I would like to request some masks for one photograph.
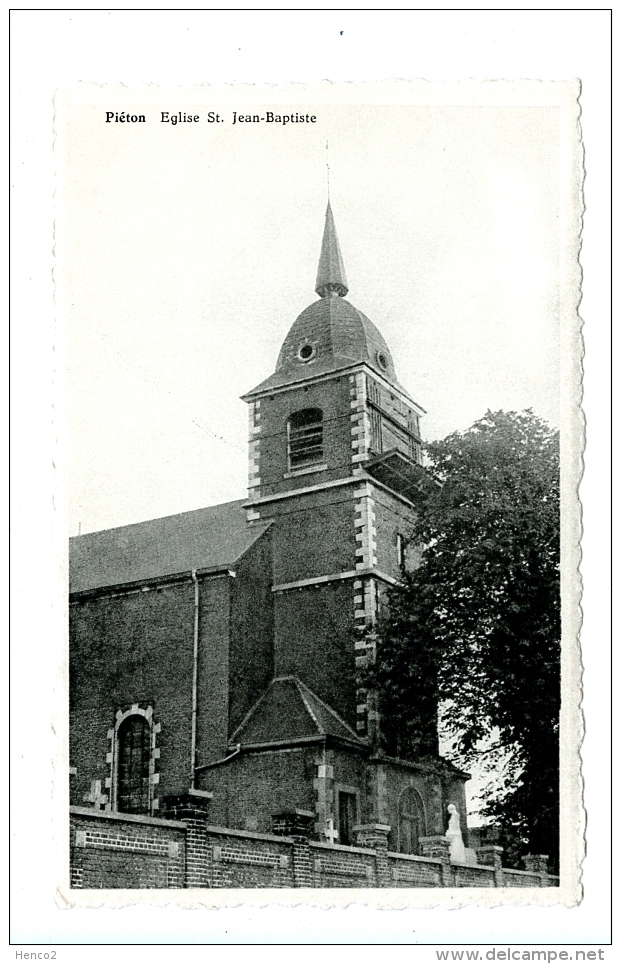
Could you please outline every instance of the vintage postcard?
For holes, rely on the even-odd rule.
[[[70,906],[117,906],[140,902],[214,906],[275,901],[341,906],[354,900],[382,907],[578,903],[584,839],[580,773],[579,500],[582,449],[579,243],[583,210],[578,82],[397,82],[174,88],[79,85],[56,93],[56,304],[69,413],[63,444],[68,474],[67,721],[58,728],[62,766],[54,789],[60,902]]]

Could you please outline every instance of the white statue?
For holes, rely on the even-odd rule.
[[[445,835],[450,842],[450,859],[452,863],[466,864],[466,849],[463,840],[460,821],[460,815],[457,807],[453,804],[448,804],[448,812],[450,816],[448,828]]]

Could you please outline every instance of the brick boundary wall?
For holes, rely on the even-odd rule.
[[[267,834],[209,826],[207,809],[182,807],[183,819],[163,819],[108,812],[92,808],[70,807],[70,834],[71,888],[79,889],[149,888],[174,889],[194,887],[233,888],[302,888],[532,887],[557,886],[559,879],[548,874],[544,862],[538,855],[526,859],[527,871],[499,868],[499,854],[482,854],[478,865],[451,865],[444,852],[422,857],[389,852],[386,846],[388,829],[382,825],[368,825],[355,828],[360,846],[352,847],[309,840],[308,833],[279,817],[274,826],[282,833]]]
[[[80,889],[147,888],[177,889],[185,887],[186,871],[186,825],[181,822],[102,811],[93,808],[71,807],[70,812],[70,835],[71,887]]]

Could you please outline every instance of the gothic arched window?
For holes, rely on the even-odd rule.
[[[323,462],[323,415],[321,409],[315,408],[309,408],[293,413],[290,417],[288,425],[288,445],[289,467],[292,471]]]
[[[150,813],[150,771],[151,749],[151,729],[148,721],[144,715],[132,714],[122,721],[118,729],[118,773],[117,810],[128,813],[145,814]]]
[[[419,794],[414,788],[407,788],[402,793],[399,799],[398,820],[398,852],[409,854],[419,854],[419,838],[425,835],[425,817],[423,804]]]

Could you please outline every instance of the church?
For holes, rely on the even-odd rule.
[[[315,287],[318,297],[292,322],[272,374],[243,397],[248,406],[248,499],[72,538],[70,553],[70,728],[71,802],[76,813],[163,826],[187,815],[188,800],[204,807],[210,827],[242,839],[270,840],[287,833],[342,852],[382,838],[387,852],[412,857],[434,854],[424,842],[444,840],[450,811],[468,841],[464,786],[468,776],[438,754],[421,762],[392,758],[381,751],[380,720],[372,692],[364,687],[364,670],[374,655],[373,628],[387,588],[398,583],[406,561],[407,539],[426,474],[422,465],[420,421],[425,412],[398,380],[391,351],[375,324],[347,300],[348,286],[331,207],[328,203]],[[428,721],[437,746],[436,719]]]

